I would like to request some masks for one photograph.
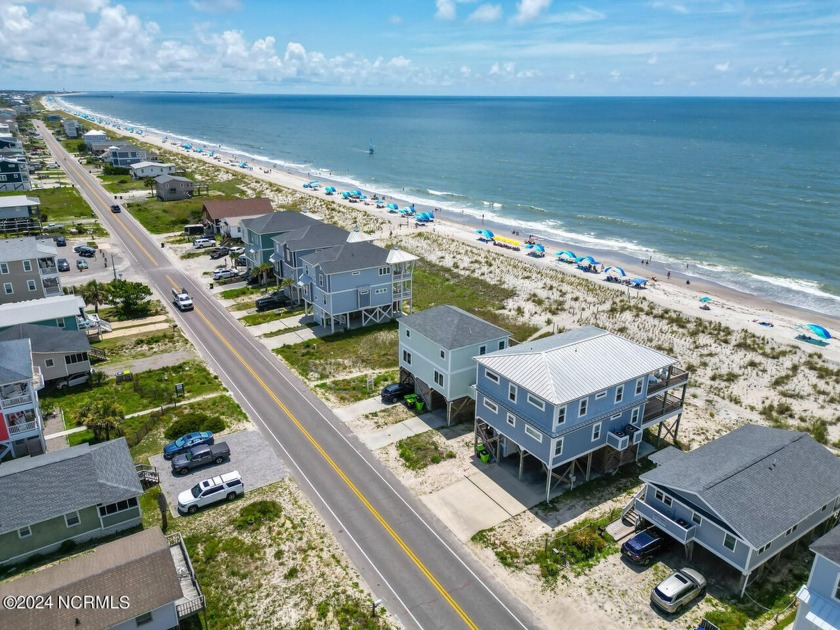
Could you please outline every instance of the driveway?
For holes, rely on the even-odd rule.
[[[282,461],[278,458],[259,432],[254,429],[220,436],[217,442],[226,442],[230,448],[231,456],[229,461],[217,466],[212,465],[197,469],[184,476],[172,474],[170,462],[163,459],[163,455],[157,455],[150,458],[151,464],[155,466],[160,474],[160,486],[167,498],[171,514],[177,515],[177,497],[179,493],[190,488],[202,480],[236,470],[240,472],[245,485],[246,492],[275,482],[289,475],[288,470]]]

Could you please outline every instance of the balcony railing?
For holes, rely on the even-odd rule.
[[[685,383],[688,381],[689,373],[684,369],[674,366],[670,366],[667,375],[663,378],[648,383],[647,395],[650,396],[658,392],[672,388]]]
[[[63,293],[62,288],[56,285],[52,286],[44,285],[44,291],[45,297],[50,297],[64,294]]]
[[[30,393],[26,393],[18,396],[4,398],[0,398],[0,404],[4,409],[8,409],[14,407],[26,404],[32,403],[32,397]]]
[[[177,532],[166,536],[179,578],[183,597],[176,604],[179,620],[197,613],[205,608],[205,597],[195,576],[195,572],[181,534]]]
[[[639,498],[635,502],[635,508],[638,514],[661,529],[680,542],[684,544],[693,539],[696,529],[696,525],[686,522],[681,519],[674,519],[651,506]]]
[[[665,394],[648,399],[644,411],[642,424],[642,428],[676,414],[682,411],[683,407],[681,399],[671,395]]]
[[[35,420],[23,423],[19,423],[9,426],[9,435],[18,435],[24,433],[40,430],[40,424],[38,420]]]

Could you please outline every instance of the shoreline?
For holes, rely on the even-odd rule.
[[[642,293],[657,304],[682,311],[688,315],[718,320],[734,328],[744,328],[782,342],[795,344],[804,349],[809,345],[795,342],[794,326],[812,323],[819,324],[840,335],[840,318],[798,306],[781,303],[704,279],[655,260],[648,265],[640,265],[641,259],[626,253],[594,247],[581,248],[555,239],[541,238],[540,242],[546,246],[545,258],[530,257],[524,248],[519,252],[493,247],[494,252],[529,262],[537,267],[548,267],[616,289],[627,290],[625,286],[604,282],[603,275],[581,272],[572,265],[555,262],[555,252],[570,249],[581,255],[591,255],[606,266],[619,265],[627,272],[627,277],[658,278],[643,290],[629,289],[629,294]],[[156,131],[138,134],[106,125],[97,125],[118,135],[147,143],[178,155],[183,155],[232,172],[249,176],[286,188],[295,193],[325,201],[333,201],[339,206],[361,210],[376,218],[387,221],[399,231],[408,223],[408,230],[415,231],[411,222],[402,217],[360,202],[351,203],[337,194],[328,196],[321,192],[325,186],[334,185],[337,189],[346,188],[346,182],[319,172],[305,172],[286,165],[279,168],[277,163],[252,159],[246,160],[251,169],[243,169],[235,166],[242,158],[230,150],[211,148],[220,159],[211,158],[207,152],[201,153],[186,150],[171,140],[165,142],[164,138],[179,138]],[[518,237],[510,234],[510,226],[475,218],[472,214],[437,209],[434,222],[421,229],[480,247],[475,230],[488,228],[498,235],[525,241],[530,233],[523,229]],[[824,356],[837,355],[832,359],[840,362],[840,349],[835,342],[826,346],[809,348],[822,351]],[[713,298],[710,311],[701,310],[699,299],[702,295]],[[316,179],[323,185],[318,193],[302,186],[306,183]],[[72,107],[53,96],[56,105],[69,114]],[[417,211],[435,211],[434,205],[414,204]],[[760,326],[753,319],[774,321],[773,329]],[[407,200],[388,195],[388,201],[401,202],[400,207],[411,204]],[[382,196],[378,190],[359,188],[368,198],[374,194]],[[670,269],[671,279],[665,277]]]

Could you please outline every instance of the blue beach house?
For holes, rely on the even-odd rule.
[[[475,390],[475,442],[481,442],[500,461],[506,458],[518,458],[520,480],[528,458],[537,464],[546,477],[546,501],[556,485],[565,484],[572,488],[580,477],[589,481],[592,470],[604,475],[655,450],[643,440],[644,430],[655,427],[659,438],[663,430],[675,441],[683,409],[688,373],[676,365],[676,359],[593,326],[588,326],[560,334],[475,357],[477,368]]]
[[[840,525],[834,528],[811,545],[809,549],[816,554],[807,585],[801,587],[797,595],[799,606],[792,630],[813,630],[840,629]]]
[[[305,299],[301,292],[304,284],[299,281],[304,272],[302,258],[307,255],[346,245],[350,233],[342,228],[315,220],[313,223],[277,236],[273,237],[274,251],[270,259],[274,266],[276,278],[289,279],[289,283],[285,290],[294,303],[299,303]]]
[[[291,211],[270,212],[265,214],[244,218],[240,223],[246,259],[250,268],[259,266],[265,262],[268,262],[274,251],[274,243],[272,239],[276,236],[314,224],[320,223],[315,219],[303,213]]]

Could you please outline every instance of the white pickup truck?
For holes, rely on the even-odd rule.
[[[182,311],[193,310],[193,302],[185,288],[178,289],[174,288],[171,290],[172,296],[172,301],[178,309]]]

